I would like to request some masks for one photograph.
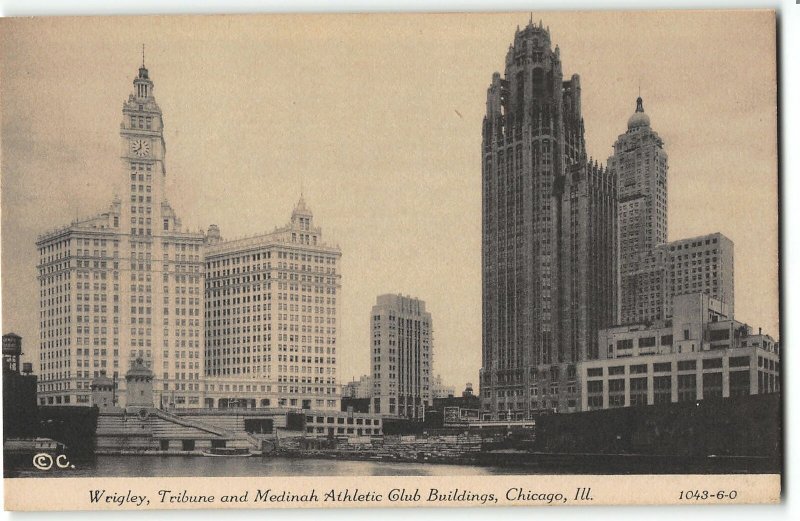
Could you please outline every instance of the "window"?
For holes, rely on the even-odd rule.
[[[727,329],[711,330],[709,333],[709,337],[710,341],[726,340],[730,338],[730,330],[726,328]]]
[[[738,357],[729,357],[729,367],[750,367],[750,356],[740,356]]]
[[[671,403],[671,398],[672,384],[670,376],[659,376],[653,378],[654,392],[654,404],[667,403]]]
[[[602,394],[603,390],[603,381],[589,381],[587,384],[588,393],[593,394],[599,393]]]
[[[722,367],[722,358],[708,358],[704,359],[702,364],[703,369],[713,369]]]
[[[654,347],[656,344],[656,339],[653,335],[653,337],[643,337],[638,339],[638,346],[641,347]]]
[[[640,406],[647,405],[647,378],[630,378],[630,406]]]
[[[679,361],[678,364],[678,370],[680,371],[695,370],[696,368],[696,361],[694,360],[685,360],[683,361]]]
[[[696,398],[696,375],[693,374],[678,375],[678,401],[694,401]]]
[[[703,374],[703,399],[716,398],[722,398],[723,390],[722,388],[723,384],[722,372],[716,372],[712,373],[707,373]]]
[[[671,362],[665,362],[663,363],[657,363],[653,364],[654,372],[669,372],[672,370],[672,366]]]
[[[730,389],[729,393],[731,397],[738,396],[745,396],[750,394],[750,375],[749,371],[736,371],[730,373],[729,381]]]
[[[617,349],[631,349],[633,346],[633,339],[624,339],[622,340],[618,340],[617,343]]]
[[[610,379],[609,382],[609,393],[618,392],[623,392],[624,394],[625,388],[625,379]]]

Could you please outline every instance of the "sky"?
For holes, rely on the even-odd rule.
[[[529,13],[496,14],[215,16],[16,19],[0,19],[0,98],[2,105],[0,174],[2,331],[21,334],[26,356],[35,356],[38,325],[35,237],[76,218],[104,211],[125,180],[119,159],[121,110],[141,61],[141,44],[165,123],[168,198],[186,227],[194,231],[217,223],[225,239],[261,233],[286,223],[302,190],[326,241],[341,247],[340,373],[344,382],[369,372],[369,315],[377,295],[393,291],[425,299],[434,324],[434,370],[458,390],[477,380],[481,361],[481,215],[480,144],[487,89],[494,71],[501,71],[516,27],[527,24]],[[735,317],[778,337],[778,239],[776,121],[775,23],[771,12],[720,11],[606,12],[535,12],[560,48],[564,77],[580,73],[588,152],[604,164],[634,108],[639,88],[653,128],[663,138],[668,156],[668,237],[672,240],[719,231],[735,241]]]

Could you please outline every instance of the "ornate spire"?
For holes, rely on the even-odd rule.
[[[149,73],[145,65],[145,53],[144,55],[145,47],[142,43],[142,63],[138,71],[138,75],[134,80],[134,95],[138,98],[147,98],[152,96],[153,84],[149,77]]]
[[[306,231],[310,230],[312,226],[313,215],[311,211],[307,206],[303,195],[301,195],[292,212],[291,221],[292,226]]]
[[[293,211],[293,215],[299,214],[306,215],[310,215],[311,213],[310,209],[307,207],[302,190],[300,197]]]
[[[628,123],[628,129],[631,130],[642,127],[650,127],[650,121],[649,117],[644,111],[642,98],[638,96],[637,103],[635,113],[629,118]]]

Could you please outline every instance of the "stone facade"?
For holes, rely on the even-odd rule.
[[[431,380],[431,393],[432,399],[446,398],[455,396],[455,386],[445,384],[440,374],[437,374],[435,378]]]
[[[518,30],[507,54],[504,77],[495,72],[487,96],[487,112],[483,122],[482,165],[483,206],[482,283],[483,306],[481,392],[484,419],[525,418],[541,410],[573,411],[580,406],[575,363],[598,356],[597,331],[615,322],[616,292],[615,250],[616,194],[614,174],[586,157],[581,101],[581,86],[578,74],[564,81],[559,47],[552,48],[549,30],[531,22],[524,30]]]
[[[358,380],[354,380],[343,385],[342,388],[342,398],[365,399],[370,399],[371,402],[373,387],[373,381],[371,376],[367,375],[362,375]]]
[[[338,410],[340,397],[337,369],[337,353],[339,294],[341,287],[340,248],[323,242],[321,228],[314,226],[312,213],[301,196],[287,225],[262,235],[223,242],[215,225],[208,230],[210,239],[206,257],[205,324],[206,334],[205,361],[206,386],[211,397],[206,399],[209,407],[220,407],[219,400],[241,398],[259,406]]]
[[[91,380],[105,373],[120,376],[138,358],[155,373],[154,391],[159,401],[162,394],[170,394],[182,406],[199,406],[203,356],[203,283],[204,233],[186,231],[167,200],[165,189],[166,175],[162,112],[153,95],[153,82],[143,64],[133,82],[134,91],[123,104],[120,131],[120,185],[126,188],[112,202],[107,211],[44,234],[38,238],[40,295],[39,404],[90,404]]]
[[[125,375],[126,387],[126,407],[133,408],[142,407],[149,408],[154,406],[153,386],[154,374],[145,364],[143,360],[139,358],[134,363]]]
[[[628,121],[628,130],[614,143],[614,154],[608,159],[608,168],[615,174],[617,185],[617,202],[619,258],[619,318],[618,323],[623,324],[656,320],[664,317],[664,272],[662,264],[657,257],[656,246],[667,243],[667,158],[662,139],[650,128],[650,119],[644,111],[642,98],[638,97],[635,111]]]
[[[424,418],[424,408],[432,406],[431,388],[433,355],[433,335],[431,314],[425,310],[425,301],[401,295],[386,294],[378,296],[376,305],[371,310],[371,365],[373,386],[373,411],[380,414],[408,418]]]
[[[731,337],[731,348],[662,353],[584,362],[580,364],[581,385],[585,390],[582,397],[582,410],[589,410],[681,402],[780,392],[780,357],[777,344],[767,335],[753,335],[748,327]],[[721,324],[717,331],[721,331],[731,323]],[[654,331],[650,330],[648,336],[653,336]]]
[[[727,305],[732,316],[734,312],[734,245],[732,241],[720,233],[713,233],[707,235],[677,240],[657,247],[660,261],[663,265],[665,285],[665,317],[673,316],[673,300],[679,295],[702,292]]]

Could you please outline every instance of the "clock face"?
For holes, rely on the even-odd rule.
[[[150,151],[150,144],[147,140],[137,139],[131,142],[131,151],[135,154],[140,157],[144,157],[149,155]]]

